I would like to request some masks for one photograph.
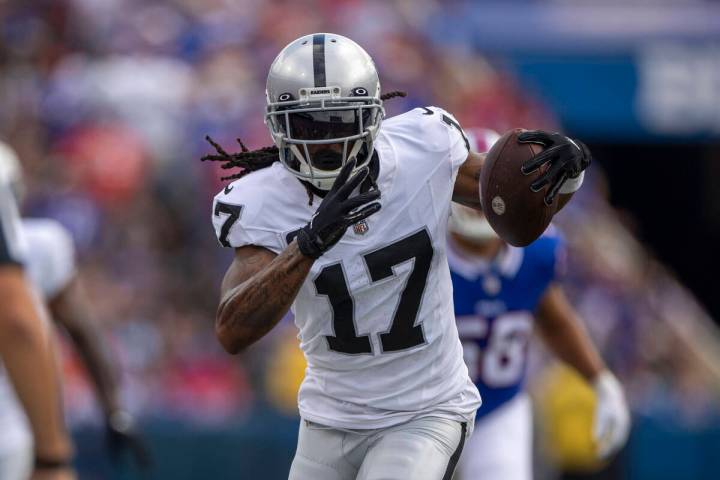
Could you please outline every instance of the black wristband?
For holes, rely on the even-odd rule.
[[[63,459],[54,459],[44,458],[36,456],[34,460],[34,468],[37,470],[50,470],[66,468],[71,466],[71,461],[69,458]]]

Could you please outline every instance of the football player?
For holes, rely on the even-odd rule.
[[[85,364],[97,392],[105,419],[108,444],[114,459],[124,449],[130,449],[140,466],[148,466],[149,457],[141,441],[133,430],[133,418],[122,408],[117,385],[117,376],[103,343],[102,336],[92,320],[89,306],[76,271],[74,245],[71,235],[59,222],[49,219],[22,219],[20,229],[25,239],[26,251],[25,265],[28,278],[48,308],[52,319],[67,331]],[[4,172],[16,200],[21,200],[24,189],[20,164],[14,150],[0,141],[0,171]],[[19,409],[10,402],[2,407],[4,415],[9,419],[14,417],[12,424],[17,436],[28,435]],[[9,428],[0,432],[0,440],[8,434]],[[0,388],[6,383],[4,378],[0,378]]]
[[[236,251],[222,284],[216,323],[217,338],[229,353],[238,353],[268,333],[292,306],[308,368],[298,396],[301,421],[297,450],[290,470],[289,479],[450,479],[481,399],[467,372],[454,320],[451,283],[446,257],[446,228],[452,199],[480,209],[478,175],[484,156],[472,152],[456,119],[441,108],[424,106],[384,121],[383,100],[402,94],[395,91],[381,96],[378,74],[370,56],[352,40],[329,32],[303,36],[287,45],[272,63],[267,80],[267,110],[265,119],[275,145],[250,152],[241,143],[242,151],[231,155],[212,142],[218,153],[203,159],[225,161],[224,168],[241,167],[243,171],[225,178],[236,179],[215,197],[212,216],[219,243]],[[533,159],[534,165],[551,164],[542,186],[549,184],[547,195],[556,195],[566,178],[577,179],[591,160],[586,147],[565,137],[538,131],[524,134],[522,140],[542,143],[549,148]]]
[[[477,412],[475,430],[466,445],[467,454],[461,458],[459,469],[463,479],[531,480],[532,476],[532,426],[530,401],[524,391],[524,383],[529,339],[535,326],[552,352],[579,372],[594,388],[597,398],[593,433],[599,457],[606,458],[623,446],[629,432],[629,415],[621,385],[604,364],[558,282],[557,276],[563,255],[562,243],[556,234],[547,233],[525,248],[515,248],[503,242],[480,212],[455,204],[451,208],[448,260],[451,272],[456,319],[470,376],[481,393],[483,404]],[[499,135],[487,130],[469,130],[468,137],[478,151],[487,151]]]
[[[75,478],[71,465],[73,446],[65,427],[61,408],[60,383],[52,340],[44,323],[43,313],[25,276],[23,268],[24,248],[15,200],[11,192],[7,172],[0,167],[0,356],[4,368],[0,375],[8,377],[10,383],[0,386],[0,478],[10,480],[25,480],[32,474],[32,479],[71,480]],[[21,428],[17,428],[18,423],[26,421],[22,413],[18,416],[8,410],[7,405],[19,401],[29,423],[29,428],[22,424]]]

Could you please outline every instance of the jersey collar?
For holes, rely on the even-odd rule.
[[[494,271],[507,278],[512,278],[516,276],[522,264],[524,256],[524,249],[511,246],[506,244],[491,262],[483,258],[466,254],[461,251],[454,243],[449,235],[447,252],[448,264],[453,271],[467,280],[474,280],[481,276]]]

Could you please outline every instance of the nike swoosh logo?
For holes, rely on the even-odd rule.
[[[426,111],[422,114],[425,115],[432,115],[434,112],[428,108],[426,107],[420,107]]]
[[[232,191],[234,187],[233,185],[226,185],[224,189],[224,194],[226,195],[230,193],[230,191]]]

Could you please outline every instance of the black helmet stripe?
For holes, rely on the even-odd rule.
[[[313,60],[314,82],[314,87],[326,87],[325,54],[325,34],[315,34],[313,37]]]

